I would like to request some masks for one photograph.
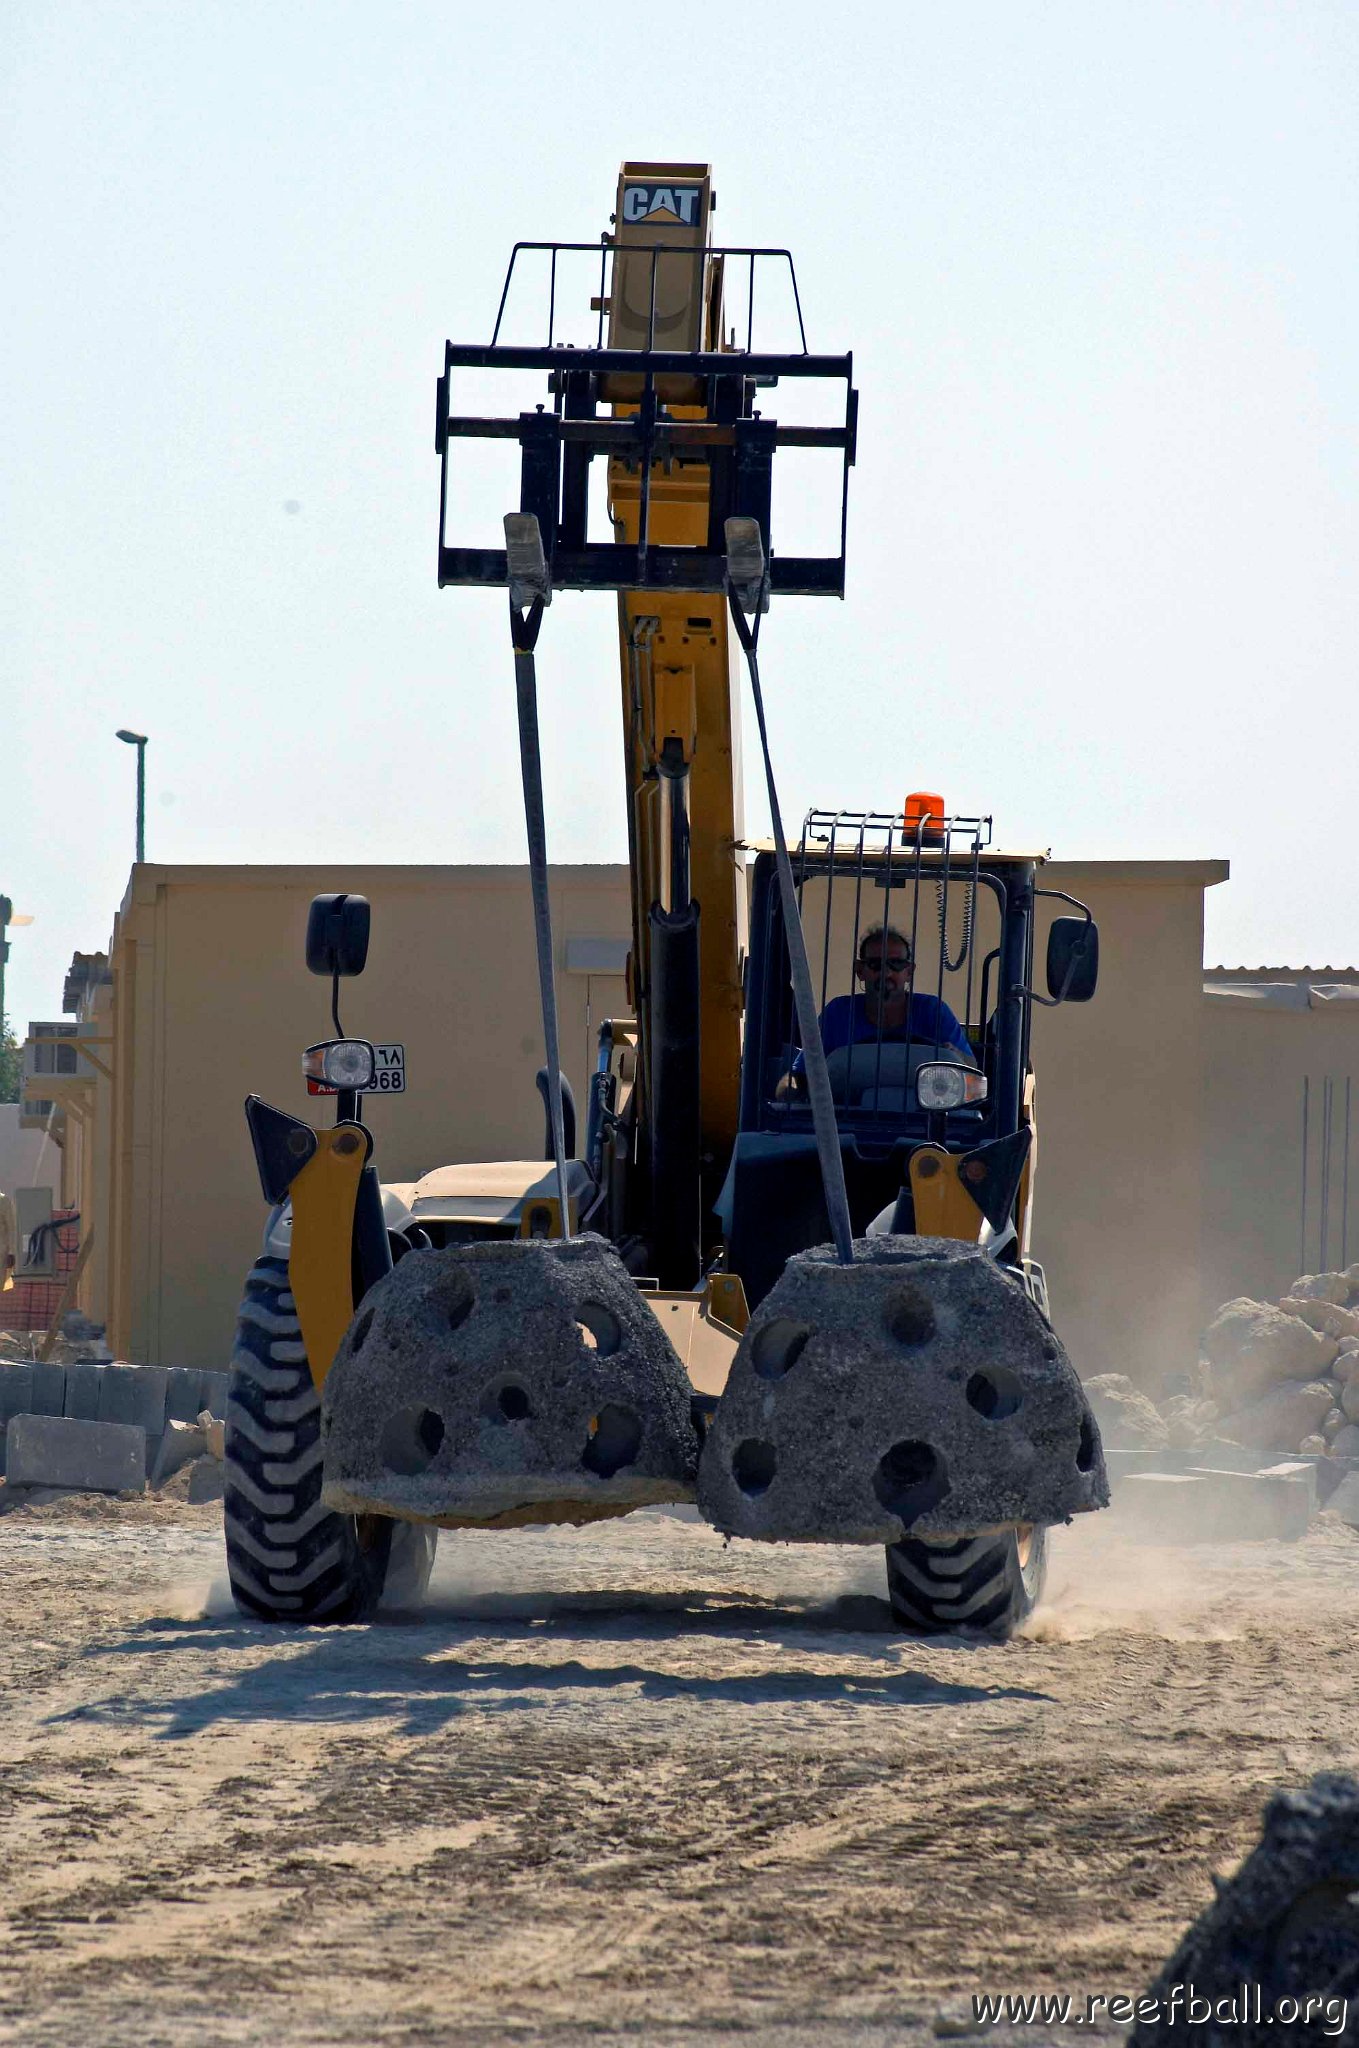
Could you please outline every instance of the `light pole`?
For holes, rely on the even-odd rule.
[[[145,858],[145,750],[148,743],[147,736],[124,729],[117,729],[116,738],[137,748],[136,846],[135,860],[140,864]]]

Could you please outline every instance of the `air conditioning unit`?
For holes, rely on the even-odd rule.
[[[75,1042],[79,1026],[72,1019],[49,1022],[30,1022],[23,1050],[24,1057],[19,1120],[21,1128],[47,1128],[56,1104],[53,1097],[43,1093],[43,1077],[78,1073],[78,1057]]]

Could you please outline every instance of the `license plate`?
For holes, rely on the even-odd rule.
[[[376,1062],[376,1073],[372,1092],[385,1093],[404,1092],[406,1087],[405,1070],[405,1049],[402,1043],[375,1044]]]

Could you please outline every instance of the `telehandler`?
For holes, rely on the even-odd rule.
[[[715,246],[706,165],[625,163],[610,228],[596,244],[518,244],[489,345],[447,345],[437,398],[440,584],[505,587],[509,600],[544,1042],[545,1160],[436,1167],[414,1183],[382,1185],[362,1098],[394,1082],[391,1051],[342,1032],[339,983],[364,968],[370,907],[358,896],[317,897],[308,923],[307,966],[330,980],[333,1035],[303,1055],[309,1091],[335,1096],[337,1122],[318,1129],[251,1096],[245,1106],[270,1219],[240,1313],[227,1420],[225,1529],[233,1592],[242,1611],[268,1620],[344,1623],[419,1597],[438,1530],[587,1522],[664,1502],[690,1502],[723,1533],[759,1540],[884,1544],[891,1611],[905,1629],[1014,1631],[1039,1596],[1049,1526],[1108,1503],[1101,1446],[1077,1377],[1051,1328],[1043,1271],[1030,1254],[1036,1103],[1029,1051],[1032,1005],[1089,999],[1096,985],[1097,931],[1087,908],[1041,885],[1042,853],[995,851],[988,817],[952,815],[937,794],[917,791],[881,814],[816,809],[788,842],[770,756],[757,643],[773,599],[844,593],[848,486],[858,427],[851,357],[810,353],[788,251]],[[536,700],[536,643],[554,595],[605,589],[617,596],[632,915],[628,1016],[603,1023],[581,1131],[560,1069]],[[461,449],[473,441],[518,443],[520,497],[497,548],[450,541]],[[838,546],[822,554],[779,552],[775,460],[787,448],[830,462],[838,484]],[[735,652],[747,666],[773,825],[769,844],[743,841]],[[455,411],[455,390],[482,371],[543,377],[544,402],[506,417]],[[501,340],[511,288],[535,264],[546,286],[546,333],[531,343]],[[800,346],[757,348],[755,302],[785,286]],[[568,280],[591,267],[593,333],[574,345],[557,333]],[[820,424],[770,417],[757,400],[816,388]],[[1036,905],[1055,895],[1070,907],[1049,928],[1043,994],[1034,987]]]

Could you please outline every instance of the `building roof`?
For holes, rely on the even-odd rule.
[[[1345,1006],[1359,1016],[1359,971],[1353,968],[1311,967],[1296,968],[1279,967],[1273,968],[1206,968],[1203,994],[1210,1003],[1246,1004],[1258,1008],[1301,1011]]]
[[[1231,868],[1227,859],[1189,858],[1180,860],[1138,859],[1079,859],[1053,855],[1049,849],[1024,850],[986,847],[981,851],[981,866],[1033,861],[1058,872],[1063,879],[1075,879],[1093,886],[1182,886],[1206,889],[1228,880]],[[747,852],[773,852],[774,840],[770,838],[737,842]],[[939,851],[934,848],[924,848],[922,856],[923,866],[939,865]],[[858,856],[848,841],[838,853],[848,863]],[[955,864],[971,857],[960,845],[954,852]],[[789,852],[794,856],[800,851],[798,842],[790,841]],[[914,861],[914,852],[905,857],[898,852],[896,859]]]

